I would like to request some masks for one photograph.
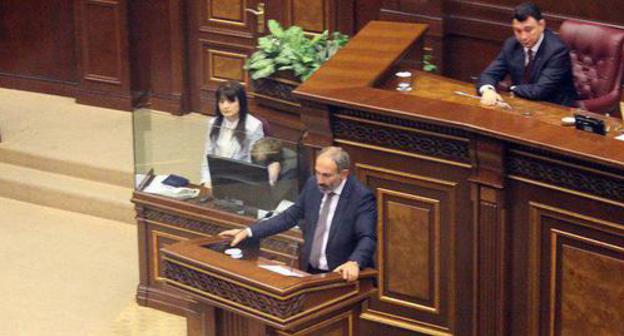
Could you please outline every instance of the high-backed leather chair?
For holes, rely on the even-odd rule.
[[[571,20],[565,20],[560,27],[559,34],[570,50],[575,85],[579,98],[578,102],[579,106],[593,112],[621,117],[620,104],[622,89],[622,78],[624,70],[624,30],[619,29],[596,23]]]

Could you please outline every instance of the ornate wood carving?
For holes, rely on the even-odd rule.
[[[390,125],[425,131],[463,138],[467,141],[469,136],[469,133],[460,129],[447,127],[434,124],[426,123],[403,118],[400,118],[376,113],[372,113],[360,110],[344,109],[339,109],[337,108],[333,111],[335,116],[348,116],[366,120],[374,121],[384,123]]]
[[[592,168],[587,168],[575,165],[570,165],[565,162],[519,152],[511,152],[506,162],[508,174],[522,177],[556,186],[586,193],[610,200],[619,201],[624,201],[624,179],[621,177],[604,173]]]
[[[469,161],[469,146],[464,140],[440,136],[431,132],[419,132],[415,130],[409,130],[405,128],[395,128],[390,125],[368,123],[365,119],[360,120],[352,118],[341,118],[341,113],[345,111],[342,110],[332,116],[332,130],[336,138],[348,140],[411,152],[444,159],[468,163]],[[420,124],[396,119],[386,118],[389,120],[405,124]],[[365,114],[362,112],[350,111],[344,115]],[[435,129],[435,126],[428,126],[421,124],[424,128]],[[448,132],[454,132],[449,129]]]
[[[170,224],[178,227],[203,233],[211,235],[215,235],[222,231],[229,229],[230,227],[198,220],[170,213],[163,212],[152,208],[146,207],[143,212],[145,219],[158,222]]]
[[[292,92],[298,83],[290,81],[286,81],[275,78],[265,78],[253,81],[254,93],[255,96],[260,97],[259,102],[261,105],[270,106],[272,105],[264,103],[265,98],[280,103],[284,103],[295,107],[300,106],[297,100],[292,94]]]
[[[302,311],[306,295],[304,294],[296,295],[286,300],[282,301],[270,296],[250,289],[217,277],[165,260],[165,276],[173,284],[184,285],[216,296],[223,300],[231,301],[249,308],[263,312],[282,319],[290,317]]]
[[[227,226],[186,217],[180,215],[164,212],[148,207],[144,207],[142,211],[143,216],[146,220],[153,221],[157,223],[161,223],[170,224],[176,227],[210,235],[215,235],[220,232],[232,228]],[[284,241],[276,238],[268,238],[262,240],[261,247],[268,250],[291,256],[297,256],[299,247],[298,247],[297,243]]]

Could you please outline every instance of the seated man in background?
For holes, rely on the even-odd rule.
[[[251,149],[251,156],[252,162],[258,164],[266,166],[269,174],[269,182],[271,186],[275,186],[276,182],[281,179],[296,177],[296,159],[295,154],[289,155],[284,154],[286,150],[281,141],[275,138],[265,137],[255,142]]]
[[[496,91],[495,86],[509,73],[512,83],[510,90],[516,96],[532,100],[545,101],[567,106],[575,106],[576,92],[574,85],[569,51],[563,42],[550,30],[546,28],[546,24],[538,7],[528,1],[516,7],[513,16],[512,25],[515,37],[508,38],[498,56],[485,70],[480,76],[477,85],[477,90],[482,97],[481,104],[488,105],[504,104],[504,100]]]
[[[297,153],[293,150],[284,146],[281,140],[269,137],[265,137],[255,142],[251,149],[251,158],[253,163],[267,167],[269,182],[272,188],[272,194],[275,199],[294,202],[297,196],[298,178],[298,160]]]
[[[310,177],[294,205],[278,215],[257,223],[244,230],[237,229],[224,231],[220,235],[233,237],[232,246],[249,237],[262,238],[283,232],[299,224],[303,233],[304,243],[301,260],[305,263],[301,269],[311,273],[317,273],[333,271],[341,273],[343,278],[350,281],[357,280],[361,268],[372,267],[376,243],[376,221],[377,213],[375,200],[371,191],[349,174],[350,160],[347,152],[338,147],[326,147],[320,152],[315,164],[315,176]]]

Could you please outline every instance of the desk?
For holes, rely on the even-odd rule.
[[[363,270],[358,280],[351,282],[344,281],[338,273],[329,273],[312,275],[295,269],[288,269],[302,277],[286,276],[269,271],[261,266],[280,264],[258,256],[257,246],[242,247],[242,259],[233,259],[223,253],[229,246],[229,239],[210,237],[176,243],[162,249],[166,266],[165,279],[169,286],[177,288],[203,303],[203,316],[195,323],[197,319],[189,318],[189,336],[227,336],[258,336],[265,335],[296,336],[319,335],[358,335],[360,303],[375,291],[373,281],[376,274],[375,270]]]
[[[211,237],[224,230],[235,228],[244,228],[255,221],[255,218],[232,213],[221,210],[211,202],[200,202],[198,198],[185,201],[181,201],[142,192],[137,190],[132,197],[137,213],[139,255],[139,271],[140,281],[137,291],[137,302],[143,305],[184,316],[199,316],[203,314],[202,306],[195,300],[184,293],[168,287],[164,286],[164,265],[160,248],[174,243],[196,238]],[[301,232],[297,230],[291,230],[283,234],[263,240],[261,250],[263,256],[272,259],[278,260],[293,266],[298,265],[299,251],[303,244]]]
[[[622,288],[624,281],[624,143],[613,139],[614,132],[605,137],[560,126],[560,116],[571,114],[568,108],[514,98],[509,101],[516,108],[509,112],[481,107],[476,100],[453,94],[457,90],[474,93],[472,85],[424,73],[416,73],[413,92],[405,94],[394,90],[393,76],[397,69],[412,69],[419,63],[409,56],[418,55],[426,25],[372,22],[350,41],[348,45],[294,92],[302,105],[302,118],[308,130],[304,143],[313,150],[331,144],[343,146],[351,155],[354,174],[375,192],[379,208],[377,262],[379,292],[365,305],[361,335],[513,335],[553,335],[620,334],[624,327],[624,311],[619,308],[624,299]],[[524,108],[532,112],[528,116],[521,112]]]

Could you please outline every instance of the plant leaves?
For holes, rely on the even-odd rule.
[[[275,68],[272,62],[269,66],[257,70],[252,73],[251,77],[254,81],[261,78],[265,78],[271,75],[275,72]]]
[[[281,26],[276,20],[270,19],[267,24],[268,28],[272,35],[273,35],[278,38],[282,38],[284,35],[284,31]]]

